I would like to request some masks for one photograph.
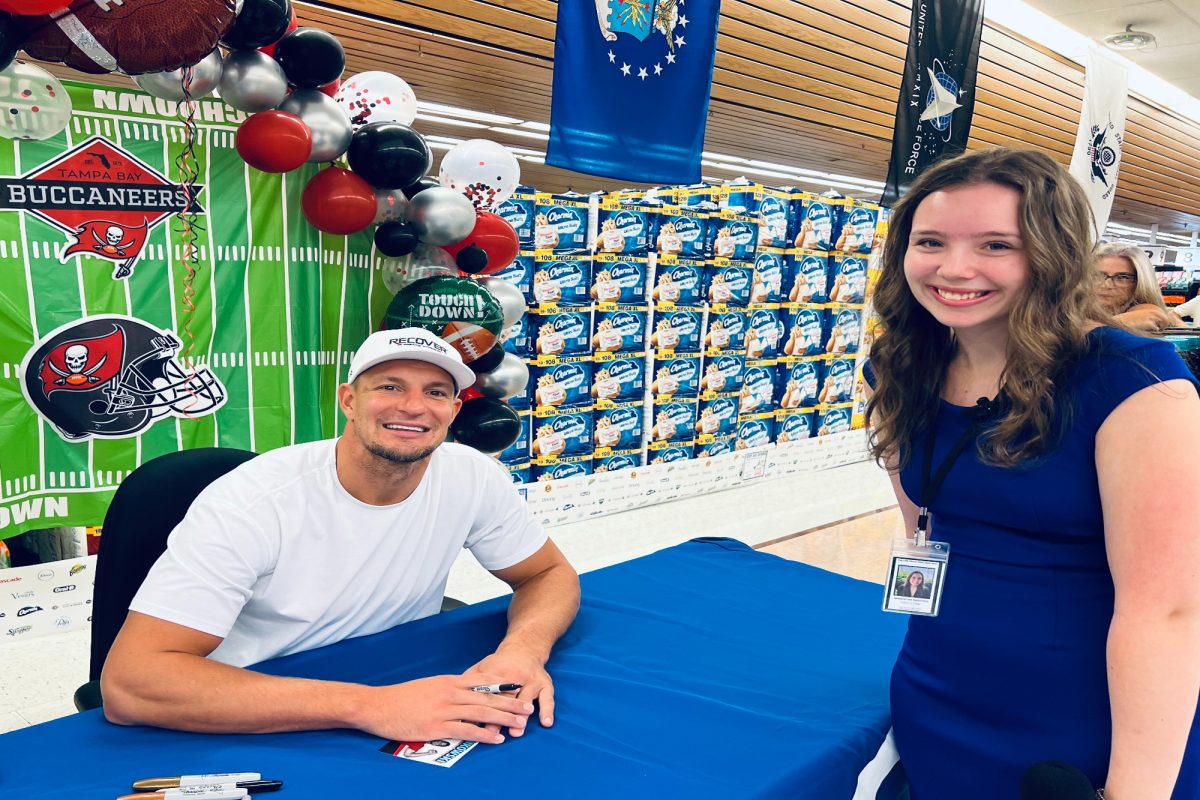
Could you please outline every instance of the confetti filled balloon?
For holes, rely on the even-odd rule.
[[[473,139],[459,143],[446,152],[440,167],[439,176],[441,184],[467,196],[477,209],[490,211],[510,197],[517,187],[520,177],[520,168],[516,158],[508,149],[497,143],[482,139]]]
[[[417,101],[411,88],[404,80],[392,74],[380,71],[368,71],[354,76],[344,82],[335,95],[336,100],[350,118],[355,130],[370,123],[379,122],[398,122],[405,125],[411,125],[417,114]]]
[[[34,140],[48,139],[66,128],[72,113],[72,105],[69,95],[57,78],[39,66],[21,61],[15,61],[0,73],[0,136],[11,139]]]

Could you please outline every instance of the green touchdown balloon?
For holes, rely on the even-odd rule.
[[[435,276],[418,280],[400,289],[392,300],[383,318],[382,329],[394,329],[408,327],[422,328],[440,337],[460,353],[465,363],[469,363],[490,351],[503,329],[504,315],[500,304],[487,289],[467,277]]]

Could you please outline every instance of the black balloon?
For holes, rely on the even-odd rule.
[[[279,41],[287,31],[292,15],[291,0],[244,0],[241,11],[237,16],[232,27],[221,41],[232,50],[261,48]]]
[[[8,68],[20,47],[22,37],[18,28],[11,15],[7,13],[0,12],[0,71]]]
[[[502,345],[497,344],[485,354],[469,363],[468,366],[478,375],[489,373],[498,367],[503,360],[506,353]]]
[[[345,55],[342,45],[334,35],[317,28],[303,27],[286,34],[276,45],[274,57],[283,69],[290,83],[300,88],[318,88],[331,83],[341,76],[345,67]]]
[[[440,186],[440,182],[435,178],[427,176],[421,178],[411,185],[402,188],[402,192],[406,198],[410,200],[422,191],[429,188]]]
[[[415,229],[411,223],[406,221],[393,221],[381,224],[376,230],[374,240],[377,249],[386,256],[393,257],[399,257],[407,255],[413,252],[420,240]]]
[[[354,133],[347,154],[350,168],[376,189],[396,189],[411,186],[428,171],[432,163],[431,153],[422,136],[408,126],[395,122],[377,122],[364,126]]]
[[[461,271],[468,274],[477,274],[482,272],[488,267],[488,257],[487,252],[477,245],[472,244],[458,252],[456,256],[456,264]]]
[[[478,397],[465,402],[451,424],[450,428],[456,442],[472,447],[485,453],[499,453],[514,443],[520,435],[520,421],[514,410],[500,400],[484,397]]]

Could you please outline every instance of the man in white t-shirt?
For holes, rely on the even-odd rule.
[[[337,399],[348,421],[342,438],[283,448],[260,455],[212,483],[196,499],[131,604],[130,613],[107,658],[101,681],[106,716],[113,722],[212,732],[260,732],[350,727],[395,740],[454,738],[499,743],[502,728],[519,737],[538,699],[542,726],[553,724],[553,685],[544,667],[553,645],[574,619],[579,601],[578,575],[530,515],[504,469],[476,450],[442,441],[461,403],[456,395],[476,378],[454,349],[421,329],[403,329],[373,333],[356,353]],[[513,587],[507,633],[497,649],[462,675],[442,675],[384,687],[265,676],[240,667],[380,630],[438,612],[451,565],[465,546],[483,566]],[[522,684],[517,697],[472,692],[471,686],[497,683]]]

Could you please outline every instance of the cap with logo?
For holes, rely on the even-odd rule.
[[[476,378],[475,373],[464,364],[459,353],[439,338],[425,330],[418,328],[397,329],[378,331],[370,335],[357,350],[351,362],[347,382],[352,382],[365,371],[381,363],[394,360],[418,360],[438,366],[450,374],[454,381],[458,392],[473,384]]]

